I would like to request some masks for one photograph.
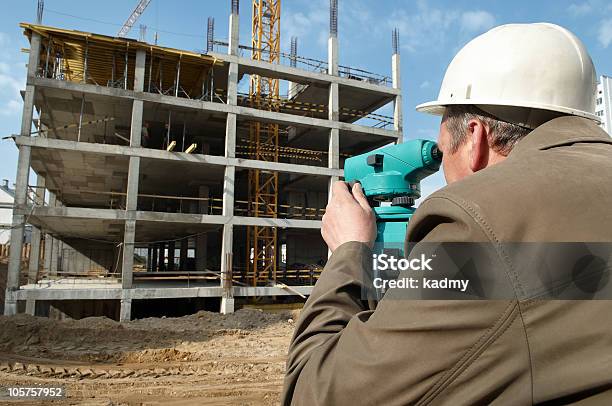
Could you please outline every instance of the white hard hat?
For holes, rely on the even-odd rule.
[[[472,40],[461,49],[447,68],[437,100],[416,106],[417,111],[442,115],[447,105],[474,105],[502,120],[533,128],[553,117],[565,114],[580,116],[600,122],[595,113],[596,74],[593,63],[583,43],[573,34],[565,28],[550,23],[510,24],[496,27]]]

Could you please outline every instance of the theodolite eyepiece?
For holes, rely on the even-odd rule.
[[[442,153],[435,142],[427,140],[412,140],[404,143],[386,147],[346,159],[344,167],[344,178],[349,183],[360,182],[366,196],[376,213],[378,230],[377,243],[392,242],[403,244],[408,222],[414,211],[414,203],[421,195],[420,182],[426,177],[438,171],[442,161]]]

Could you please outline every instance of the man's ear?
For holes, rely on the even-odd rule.
[[[486,167],[489,159],[488,128],[483,122],[477,119],[471,119],[468,124],[468,141],[470,144],[469,163],[471,172],[476,172]]]

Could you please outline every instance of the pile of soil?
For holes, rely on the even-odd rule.
[[[59,402],[86,404],[192,404],[278,404],[284,373],[287,348],[294,328],[295,312],[271,313],[250,309],[243,309],[228,315],[202,311],[192,315],[178,318],[150,318],[121,323],[102,317],[60,321],[20,314],[12,317],[0,316],[0,380],[5,385],[24,386],[32,384],[47,386],[59,385],[67,388],[68,398]]]

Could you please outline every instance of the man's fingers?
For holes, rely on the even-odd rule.
[[[352,194],[354,198],[355,198],[362,208],[370,210],[371,208],[367,199],[364,193],[362,187],[360,183],[355,183],[353,186],[352,190]]]
[[[340,181],[335,181],[332,187],[332,198],[335,199],[352,199],[351,194],[348,189],[346,182]]]

